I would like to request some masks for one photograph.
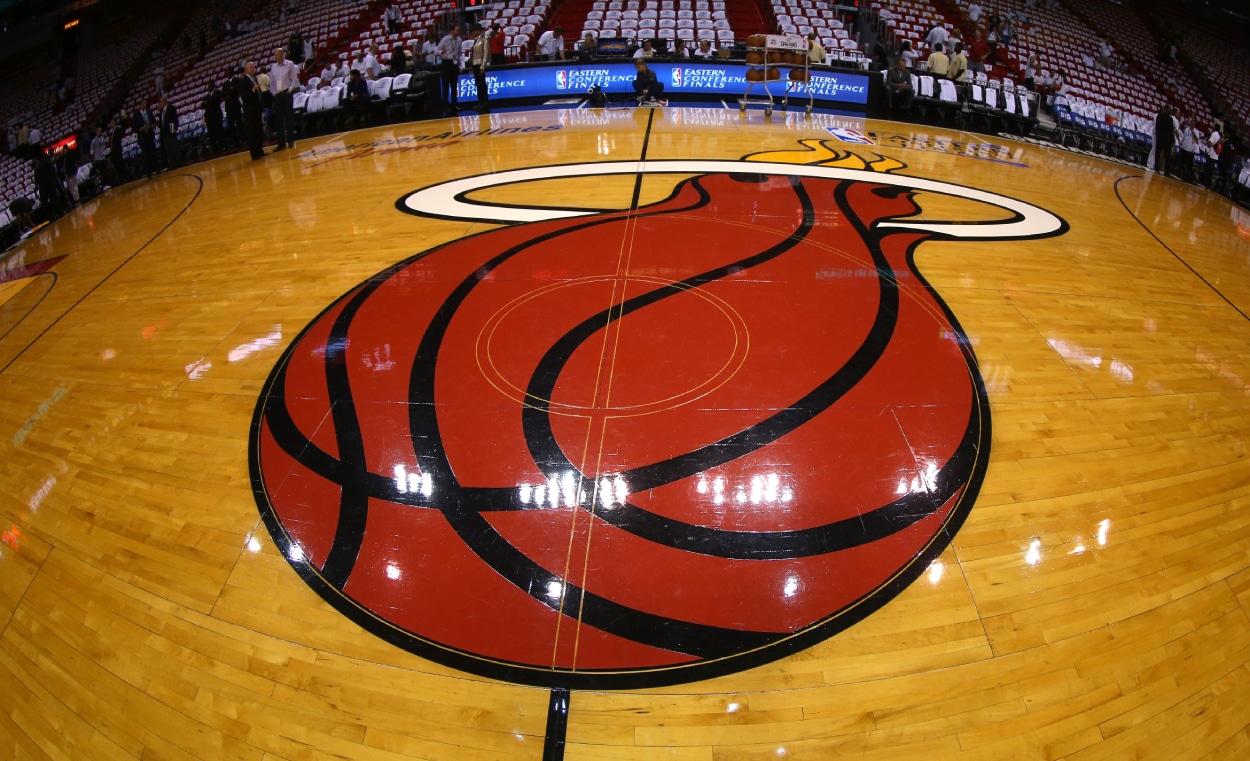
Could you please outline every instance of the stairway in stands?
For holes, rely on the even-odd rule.
[[[587,17],[587,13],[591,11],[594,0],[564,0],[555,7],[548,25],[534,35],[534,41],[547,28],[553,29],[557,26],[561,26],[565,29],[564,36],[567,47],[575,47],[581,38],[580,31]]]
[[[762,0],[726,0],[726,16],[737,40],[741,41],[752,34],[771,33],[776,31],[770,20],[770,13]]]

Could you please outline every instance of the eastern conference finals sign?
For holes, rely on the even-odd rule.
[[[490,98],[523,98],[554,97],[585,94],[592,85],[597,85],[610,95],[634,95],[631,84],[637,73],[632,61],[616,63],[601,63],[579,66],[540,66],[488,71],[487,78]],[[737,97],[745,93],[748,84],[745,79],[746,67],[740,64],[684,64],[649,61],[649,65],[665,85],[666,94],[699,94]],[[868,97],[868,76],[860,74],[812,70],[810,83],[796,83],[796,95],[806,98],[809,86],[813,97],[819,101],[866,105]],[[459,81],[459,99],[463,101],[477,98],[476,84],[471,74],[462,74]],[[775,95],[783,94],[786,82],[784,78],[772,83]]]

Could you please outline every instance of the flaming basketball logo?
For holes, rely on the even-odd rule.
[[[525,684],[622,688],[680,683],[758,665],[819,642],[879,608],[919,575],[950,541],[972,506],[986,466],[990,441],[989,404],[972,350],[955,318],[913,264],[915,248],[928,240],[1010,240],[1060,235],[1067,225],[1041,208],[987,192],[888,172],[902,165],[887,158],[869,162],[808,143],[817,164],[795,164],[793,155],[763,154],[741,161],[696,160],[616,162],[522,169],[440,183],[400,199],[399,209],[413,214],[505,225],[401,261],[348,292],[307,327],[275,367],[257,406],[252,449],[254,489],[269,531],[306,582],[342,612],[392,643],[455,668]],[[473,192],[510,183],[639,175],[680,177],[668,199],[622,211],[490,205]],[[1011,213],[1005,221],[968,223],[918,219],[915,192],[944,194],[991,204]]]

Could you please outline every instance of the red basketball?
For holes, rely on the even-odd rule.
[[[908,191],[864,181],[712,174],[682,181],[668,200],[636,210],[511,226],[455,241],[386,270],[339,299],[299,336],[276,367],[258,404],[252,469],[258,501],[272,535],[308,583],[345,614],[401,647],[466,671],[524,683],[570,687],[633,687],[689,681],[756,665],[827,638],[881,606],[920,574],[948,543],[973,502],[988,457],[990,421],[984,390],[964,334],[910,260],[926,233],[877,229],[875,222],[917,213]]]

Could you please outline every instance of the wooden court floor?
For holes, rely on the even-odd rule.
[[[1250,750],[1250,217],[1218,196],[1125,165],[1017,140],[842,116],[677,109],[501,113],[363,130],[309,141],[258,161],[231,156],[114,189],[27,240],[0,264],[0,759],[539,759],[556,751],[548,735],[551,687],[570,688],[564,759],[1242,759]],[[876,362],[803,424],[766,436],[825,367],[838,379],[868,351]],[[899,505],[874,540],[805,554],[780,540],[863,522],[877,501]],[[523,376],[596,313],[608,351],[569,350],[557,374]],[[690,467],[646,490],[646,463],[699,446],[715,467]],[[724,419],[756,435],[740,458],[705,453]],[[547,457],[567,458],[580,481],[562,482]],[[781,480],[732,469],[754,457]],[[349,491],[369,515],[349,526]]]

